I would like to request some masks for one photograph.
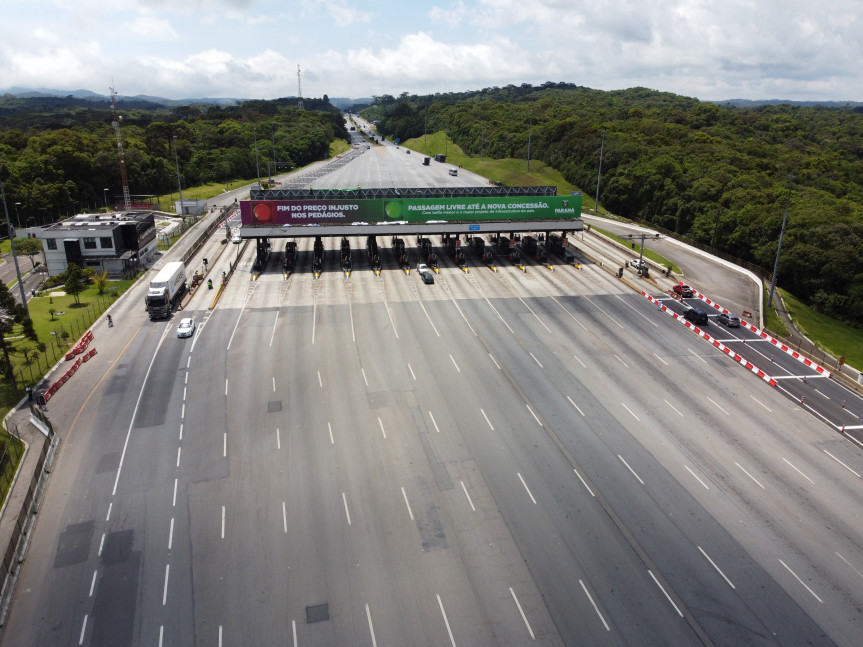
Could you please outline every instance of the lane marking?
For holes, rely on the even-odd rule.
[[[568,396],[566,396],[567,399],[574,408],[584,417],[585,415],[584,413],[576,403]]]
[[[172,507],[176,507],[177,492],[178,486],[178,478],[175,478],[173,493]]]
[[[319,387],[322,388],[323,388],[321,375],[320,371],[317,371],[317,375],[319,383]]]
[[[461,373],[460,369],[457,364],[455,360],[452,355],[453,354],[449,354],[449,356],[458,373]]]
[[[436,433],[440,433],[440,431],[437,424],[431,411],[429,411],[429,416],[435,429]]]
[[[783,457],[782,460],[785,462],[812,484],[814,485],[815,483],[813,480],[806,475],[794,465],[789,461]]]
[[[97,556],[101,557],[105,539],[105,533],[103,533],[100,542],[99,548],[97,552]]]
[[[89,591],[89,597],[93,596],[94,589],[97,576],[98,570],[94,570]]]
[[[368,623],[373,647],[377,647],[376,639],[369,607],[367,603],[365,606]]]
[[[499,370],[502,370],[500,366],[493,356],[489,353],[489,356],[495,365]]]
[[[708,400],[724,413],[727,415],[730,415],[728,411],[727,411],[721,406],[716,402],[709,397],[710,396],[705,396],[707,400]]]
[[[667,362],[657,354],[654,352],[652,352],[655,357],[660,361],[667,366],[669,365],[668,362]]]
[[[682,619],[684,616],[678,607],[655,576],[649,568],[648,573],[656,584],[660,589],[667,599],[671,604]]]
[[[286,510],[286,503],[284,500],[282,503],[283,520],[283,524],[284,532],[286,535],[288,531],[287,523]]]
[[[750,399],[751,398],[757,403],[769,412],[772,412],[772,410],[761,402],[751,394],[749,394]]]
[[[223,432],[223,457],[227,457],[227,432]]]
[[[276,390],[275,378],[273,375],[272,380],[272,389],[274,393]]]
[[[690,469],[688,465],[684,465],[685,468],[704,488],[709,490],[709,488],[707,484],[702,481],[694,471]]]
[[[530,625],[515,593],[512,587],[509,587],[509,590],[515,602],[520,613],[524,623],[527,628],[532,640],[535,640],[535,636],[533,631]]]
[[[818,603],[823,603],[823,601],[799,576],[781,559],[777,560],[789,571],[800,584],[806,588],[814,598],[820,602]]]
[[[221,508],[221,539],[225,539],[225,507],[224,504]]]
[[[366,387],[368,387],[369,386],[367,378],[363,368],[361,368],[361,371],[364,382]]]
[[[415,375],[410,363],[407,364],[409,371],[411,375],[413,380],[415,381],[417,380],[416,375]]]
[[[698,547],[699,550],[710,563],[714,568],[722,577],[732,589],[736,588],[734,585],[719,567],[715,563],[703,549],[699,545]]]
[[[534,418],[539,425],[540,427],[544,427],[542,423],[533,411],[530,406],[526,404],[526,406],[528,410]]]
[[[523,478],[521,474],[517,472],[518,477],[528,494],[532,502],[535,504],[537,503],[535,499]]]
[[[78,644],[82,646],[85,635],[88,617],[88,614],[85,614],[84,616]]]
[[[493,432],[494,428],[486,414],[482,408],[480,410],[488,425]]]
[[[666,399],[664,399],[665,403],[675,411],[680,417],[684,417],[683,414]]]
[[[610,631],[610,628],[595,602],[589,592],[586,586],[580,578],[579,581],[585,594],[605,627],[606,631]]]
[[[408,500],[405,489],[404,487],[401,487],[401,491],[403,495],[409,514],[411,520],[414,521],[414,518],[411,507]]]
[[[614,357],[622,364],[627,368],[631,368],[627,365],[617,354],[614,354]]]
[[[540,362],[532,352],[529,352],[530,355],[538,365],[540,368],[544,368],[542,364]]]
[[[460,481],[463,490],[466,496],[471,508],[475,513],[476,509],[469,494],[463,481]]]
[[[273,325],[270,342],[269,341],[269,346],[272,347],[276,330],[276,326],[278,321],[279,313],[277,309],[275,319]]]
[[[447,630],[451,643],[452,647],[456,647],[456,645],[452,632],[440,595],[436,594],[439,605]]]
[[[861,478],[861,475],[838,458],[828,451],[822,449],[822,451],[848,470],[853,474],[859,478]]]
[[[552,332],[539,317],[530,307],[524,300],[522,297],[518,297],[520,302],[524,305],[527,309],[546,330],[549,334]]]
[[[862,573],[840,554],[837,551],[835,554],[846,563],[849,567],[853,569],[857,575],[863,578],[863,573]]]
[[[184,423],[181,422],[180,425],[179,437],[178,440],[181,441],[182,441],[183,437],[183,431]]]
[[[331,445],[334,445],[334,439],[332,429],[330,422],[328,422],[328,428]]]
[[[633,469],[625,460],[619,453],[618,457],[629,470],[642,485],[644,485],[644,482]]]
[[[106,520],[104,521],[109,522],[112,509],[113,502],[109,502],[108,511],[107,510]]]
[[[278,428],[276,428],[277,445],[277,449],[281,450],[280,441],[280,429]]]
[[[311,340],[311,344],[314,345],[315,343],[316,321],[316,314],[317,300],[316,295],[313,299],[313,322]]]
[[[390,310],[386,301],[383,302],[383,303],[387,312],[395,337],[398,341],[399,336]]]
[[[580,474],[574,467],[573,469],[574,473],[575,473],[584,486],[590,494],[591,496],[595,498],[595,495],[584,479]]]
[[[707,361],[703,359],[703,358],[690,348],[687,347],[687,351],[692,354],[692,355],[706,364],[708,363]]]
[[[621,402],[621,404],[636,420],[640,422],[640,420],[629,408],[625,403]]]
[[[168,546],[168,550],[171,551],[172,549],[172,544],[174,528],[174,518],[172,517],[170,522],[169,535]]]
[[[350,527],[351,524],[351,520],[347,503],[346,498],[345,492],[342,492],[342,494],[343,502],[346,514],[347,522]]]
[[[170,564],[166,564],[165,575],[163,590],[163,596],[162,603],[164,607],[166,605],[168,586],[169,578],[169,574]]]
[[[294,647],[298,647],[296,623],[296,622],[297,621],[292,619],[291,623],[292,625],[292,631],[293,643]]]
[[[588,367],[575,355],[573,355],[573,358],[580,363],[582,367],[586,369]]]
[[[378,417],[378,420],[381,431],[384,438],[385,440],[387,437],[385,431],[384,426],[380,417]]]
[[[225,380],[225,389],[224,394],[227,398],[228,394],[229,380],[227,377]]]
[[[177,450],[177,454],[176,467],[179,468],[181,459],[181,454],[182,446],[179,446]]]
[[[751,479],[760,487],[763,489],[766,489],[761,483],[744,468],[738,463],[735,460],[735,465],[739,468]]]

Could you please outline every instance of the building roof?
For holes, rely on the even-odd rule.
[[[155,216],[153,211],[133,211],[131,212],[120,212],[97,214],[77,214],[59,222],[48,225],[41,228],[43,232],[51,232],[66,233],[78,230],[111,229],[118,225],[129,223],[140,223]]]

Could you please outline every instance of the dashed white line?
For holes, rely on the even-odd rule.
[[[89,597],[93,596],[94,589],[98,571],[94,570],[89,591]]]
[[[758,485],[763,489],[766,489],[761,483],[744,468],[739,464],[740,463],[735,462],[735,465],[739,468],[751,479]]]
[[[445,624],[451,643],[452,647],[456,647],[456,645],[452,632],[440,595],[436,594],[439,605]]]
[[[862,578],[863,578],[863,573],[862,573],[840,554],[837,552],[834,553],[851,568],[855,571],[856,574]]]
[[[319,387],[322,388],[322,379],[320,371],[317,371],[317,375],[319,383]]]
[[[365,606],[368,623],[373,647],[377,647],[376,639],[372,621],[370,613],[369,605],[367,603]]]
[[[328,422],[328,428],[331,445],[334,445],[334,439],[332,429],[330,422]]]
[[[668,366],[668,361],[667,363],[664,359],[654,352],[653,351],[654,356],[660,361],[667,366]]]
[[[272,347],[274,339],[276,329],[276,325],[278,320],[279,315],[279,311],[277,309],[276,314],[276,316],[274,322],[270,341],[268,346]]]
[[[275,378],[273,375],[272,380],[272,389],[274,393],[276,390]]]
[[[343,491],[342,494],[343,502],[345,510],[347,522],[350,527],[351,524],[351,520],[345,493]]]
[[[501,369],[501,367],[500,366],[493,356],[489,353],[489,356],[495,365],[500,371]]]
[[[736,588],[734,585],[724,573],[700,546],[697,546],[699,550],[710,563],[714,568],[722,577],[732,589]]]
[[[229,381],[227,377],[225,380],[225,395],[226,397],[228,395],[228,391]]]
[[[707,400],[708,400],[724,413],[727,415],[730,415],[728,411],[727,411],[721,406],[716,402],[709,397],[710,396],[705,396]]]
[[[640,419],[634,413],[625,403],[621,402],[621,404],[636,420],[640,422]]]
[[[168,586],[169,578],[169,574],[170,564],[166,564],[165,576],[163,590],[163,598],[162,602],[163,606],[166,605]]]
[[[294,647],[298,647],[297,633],[296,624],[296,620],[292,620],[291,622],[292,626],[292,631],[293,643]]]
[[[648,569],[648,573],[656,584],[660,589],[671,604],[682,619],[684,616],[678,607],[652,572],[652,571]]]
[[[414,518],[411,507],[408,500],[405,489],[404,487],[401,487],[401,491],[403,495],[409,514],[411,520],[414,521]]]
[[[221,506],[221,539],[225,539],[225,506]]]
[[[777,560],[795,577],[802,586],[807,589],[813,597],[821,603],[824,601],[799,577],[782,559]]]
[[[533,631],[520,604],[518,599],[512,587],[509,587],[509,590],[516,604],[525,625],[530,635],[532,640],[535,640],[535,636]]]
[[[528,410],[534,418],[539,425],[540,427],[544,427],[542,423],[533,411],[530,406],[526,404],[526,406]]]
[[[227,457],[227,432],[223,432],[223,457]]]
[[[182,403],[181,408],[180,420],[184,420],[185,414],[185,403]]]
[[[182,446],[179,446],[177,450],[177,454],[176,467],[179,468],[181,459],[181,454]]]
[[[104,545],[105,537],[105,533],[103,533],[101,537],[99,548],[97,554],[97,556],[101,557],[102,552]]]
[[[361,371],[364,382],[366,387],[368,387],[369,386],[367,378],[363,368],[361,368]]]
[[[582,587],[584,592],[604,626],[607,631],[610,631],[610,628],[592,597],[586,587],[583,581],[580,579],[579,581]]]
[[[86,613],[84,616],[78,644],[82,646],[85,635],[88,618],[89,617]]]
[[[642,485],[644,485],[644,482],[628,463],[625,460],[622,456],[618,454],[618,457],[629,470]]]
[[[702,481],[695,472],[686,465],[684,465],[685,468],[704,488],[709,490],[709,488],[707,484]]]
[[[181,421],[179,431],[179,436],[178,440],[182,441],[183,437],[183,431],[184,425]]]
[[[592,490],[588,485],[587,483],[578,471],[574,468],[573,469],[574,473],[575,473],[584,486],[590,494],[591,496],[595,498],[595,495]]]
[[[449,354],[449,356],[458,373],[461,373],[460,369],[458,365],[452,355],[453,354]]]
[[[387,437],[385,431],[384,426],[380,417],[378,417],[378,420],[381,431],[384,438],[385,440]]]
[[[483,409],[481,408],[480,410],[488,425],[493,432],[494,428],[492,424]]]
[[[538,365],[540,368],[544,368],[542,364],[540,362],[532,352],[529,352],[530,355]]]
[[[276,429],[277,449],[281,450],[280,441],[280,430],[281,429],[277,428]]]
[[[861,475],[827,450],[821,450],[834,460],[851,472],[853,474],[859,478],[861,478]]]
[[[416,379],[417,379],[411,366],[409,362],[407,365],[413,380],[416,381]]]
[[[614,357],[622,364],[627,368],[631,368],[616,354],[614,354]]]
[[[109,502],[108,510],[106,516],[106,522],[110,520],[111,510],[112,512],[112,507],[113,503],[111,502]]]
[[[535,504],[537,503],[535,499],[523,478],[521,474],[517,473],[518,477],[528,494],[532,502]]]
[[[573,358],[580,363],[582,367],[586,369],[587,368],[585,364],[575,355],[573,355]]]
[[[173,491],[172,507],[176,507],[176,503],[178,486],[178,478],[175,478],[174,486]]]
[[[783,457],[782,460],[785,462],[813,485],[816,483],[789,461]]]
[[[169,534],[168,546],[168,550],[171,551],[172,549],[172,544],[174,528],[174,518],[172,517],[170,521]]]
[[[460,481],[463,490],[466,496],[470,506],[475,513],[476,509],[469,494],[463,481]]]
[[[182,399],[185,403],[185,401],[187,398],[187,388],[188,387],[184,386],[183,395]]]
[[[686,348],[688,349],[686,350],[698,359],[706,364],[707,364],[707,361],[703,359],[703,358],[690,348]]]
[[[286,508],[286,503],[284,500],[282,503],[283,520],[283,524],[284,532],[286,535],[288,531],[287,523]]]
[[[429,416],[435,429],[436,433],[440,433],[440,431],[437,424],[431,411],[429,411]]]
[[[583,412],[577,404],[568,396],[566,396],[571,405],[583,416],[585,416],[584,412]]]
[[[757,403],[769,412],[773,411],[765,405],[752,395],[750,393],[749,396],[751,398]]]
[[[664,399],[664,400],[668,406],[672,408],[680,417],[684,417],[683,414],[666,399]]]

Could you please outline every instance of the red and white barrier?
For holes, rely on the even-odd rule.
[[[77,352],[82,355],[70,366],[68,370],[51,385],[43,395],[46,403],[56,394],[57,390],[71,378],[75,374],[82,364],[88,361],[97,354],[96,348],[93,348],[88,351],[84,352],[83,349]],[[90,337],[87,343],[92,339],[92,333],[89,333]],[[66,359],[70,359],[68,355]]]

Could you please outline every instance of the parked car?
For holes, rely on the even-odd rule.
[[[698,325],[709,325],[709,319],[707,315],[703,310],[696,308],[689,308],[684,313],[684,317],[688,320]]]
[[[731,327],[740,327],[740,320],[735,314],[724,312],[719,314],[717,318],[718,322],[723,324],[730,328]]]
[[[694,293],[692,288],[686,284],[680,283],[673,287],[673,291],[683,297],[692,297]]]
[[[195,333],[196,326],[193,318],[183,318],[179,323],[177,329],[177,337],[182,338],[190,337]]]

